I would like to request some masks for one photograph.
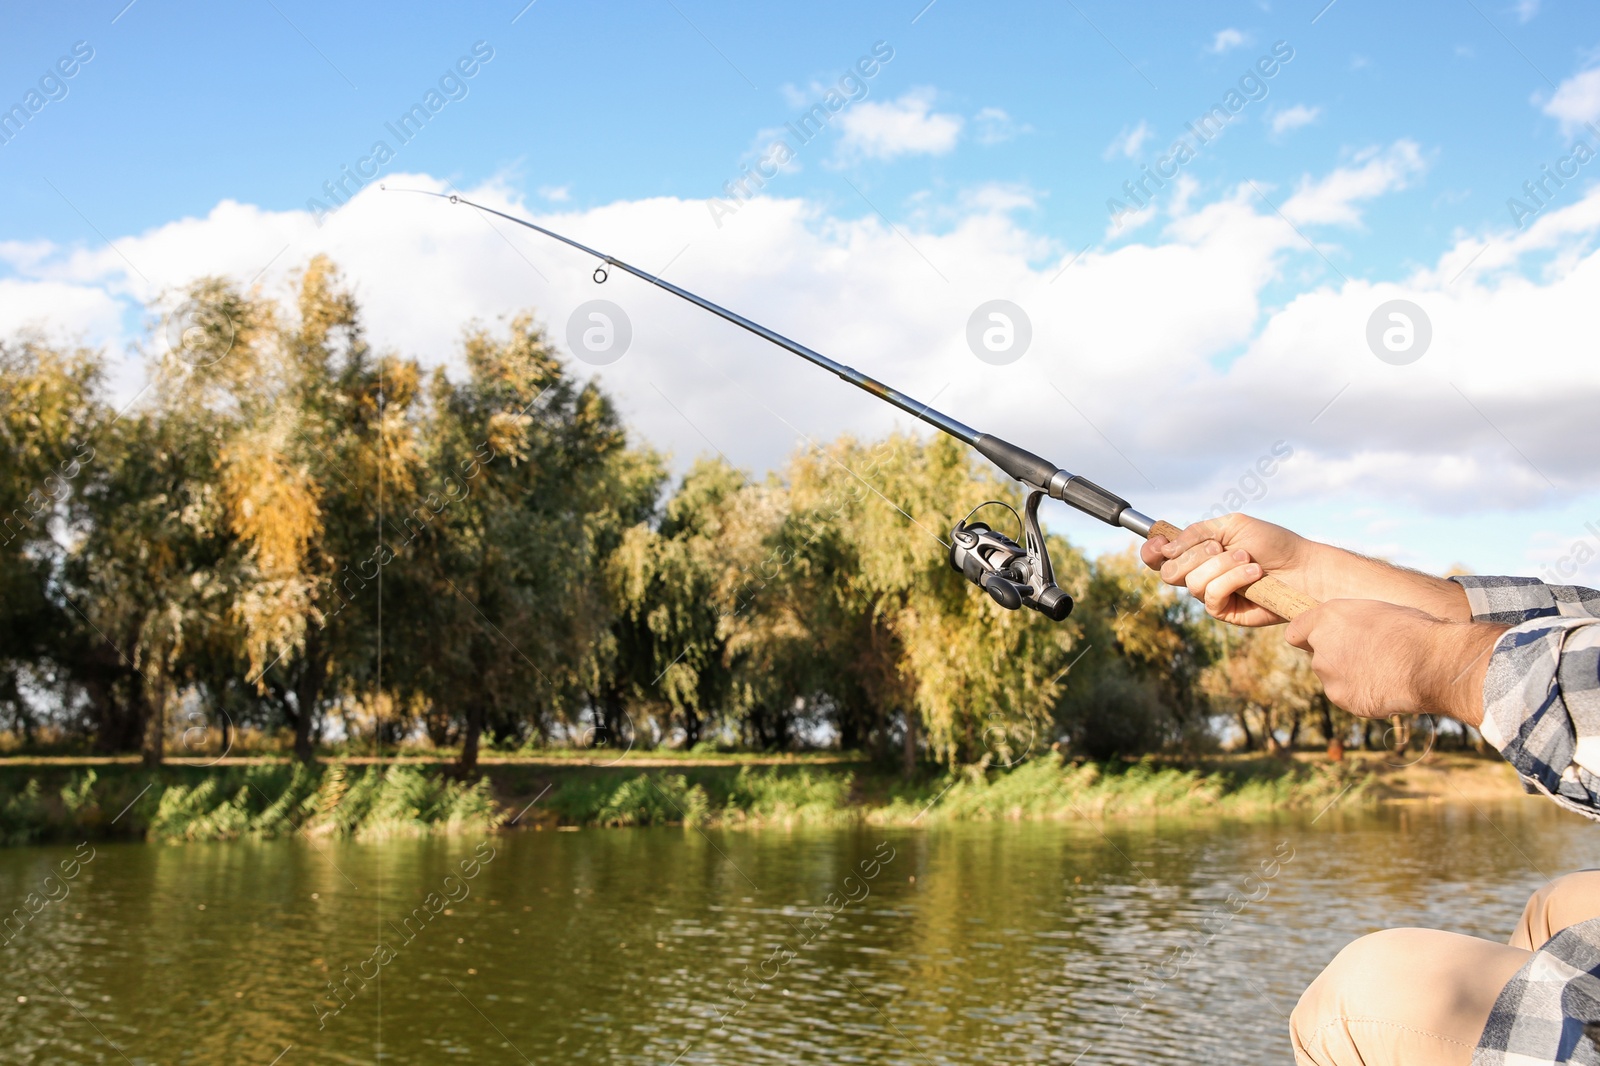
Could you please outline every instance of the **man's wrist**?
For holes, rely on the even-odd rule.
[[[1465,623],[1472,619],[1465,590],[1458,583],[1398,566],[1320,542],[1305,540],[1297,553],[1297,569],[1302,573],[1300,588],[1320,601],[1343,598],[1374,599],[1416,608],[1445,621]]]
[[[1418,574],[1418,578],[1425,580],[1431,588],[1428,594],[1429,602],[1420,607],[1448,622],[1471,623],[1473,616],[1465,588],[1458,583],[1447,579]]]
[[[1473,727],[1480,726],[1483,715],[1483,683],[1494,648],[1509,627],[1497,624],[1441,621],[1425,623],[1419,648],[1417,705],[1419,711],[1441,714]]]
[[[1348,574],[1351,561],[1355,557],[1343,550],[1321,542],[1302,538],[1294,554],[1300,584],[1296,585],[1319,602],[1340,597],[1337,592],[1343,583],[1340,576]]]

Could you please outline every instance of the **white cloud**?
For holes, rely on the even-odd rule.
[[[540,196],[553,203],[563,203],[570,200],[570,190],[568,186],[543,186],[538,191]]]
[[[1585,124],[1600,118],[1600,66],[1581,72],[1563,80],[1547,101],[1537,95],[1533,102],[1542,103],[1543,112],[1559,120],[1565,133],[1570,133]]]
[[[1188,214],[1190,202],[1199,188],[1199,181],[1189,174],[1180,174],[1174,186],[1174,190],[1170,198],[1168,209],[1173,218]]]
[[[1153,132],[1146,121],[1142,120],[1133,128],[1124,127],[1103,151],[1102,158],[1109,160],[1119,155],[1126,158],[1134,158],[1143,144]]]
[[[792,109],[804,109],[810,107],[825,91],[818,82],[813,82],[809,93],[790,83],[784,83],[779,88],[780,92],[788,106]]]
[[[1591,354],[1593,292],[1600,283],[1600,187],[1521,230],[1466,236],[1431,264],[1397,281],[1295,280],[1320,262],[1246,184],[1205,202],[1191,185],[1141,240],[1080,253],[1030,231],[1014,212],[1026,194],[996,187],[975,191],[961,214],[936,230],[902,221],[898,232],[871,213],[831,216],[807,201],[756,196],[718,229],[702,202],[660,197],[563,212],[531,206],[513,189],[491,183],[468,194],[636,263],[951,412],[1137,497],[1141,511],[1194,517],[1276,439],[1288,440],[1297,454],[1271,488],[1273,508],[1321,506],[1336,498],[1343,512],[1380,499],[1423,518],[1541,507],[1554,495],[1545,476],[1568,493],[1600,492],[1600,472],[1571,441],[1588,439],[1600,394]],[[596,287],[588,257],[466,207],[367,188],[319,230],[307,214],[224,202],[206,216],[110,237],[144,277],[106,246],[0,245],[14,276],[0,282],[1,331],[19,327],[18,307],[113,345],[138,301],[212,271],[279,293],[313,252],[332,254],[362,299],[373,344],[434,364],[452,364],[462,324],[534,308],[565,351],[567,320],[582,302],[600,297],[622,305],[634,325],[631,351],[610,367],[573,366],[602,380],[637,433],[672,452],[679,467],[713,445],[755,472],[777,465],[805,436],[876,435],[907,420],[879,402],[622,272]],[[1284,210],[1303,224],[1359,225],[1359,205],[1402,188],[1422,166],[1417,146],[1405,141],[1303,182]],[[978,303],[1013,299],[1033,318],[1033,346],[1018,364],[994,368],[966,348],[965,323]],[[1398,297],[1420,304],[1433,323],[1432,348],[1409,367],[1381,363],[1366,346],[1366,323],[1381,303]],[[404,175],[391,184],[446,189],[429,175]],[[1089,523],[1071,523],[1073,537],[1100,536]],[[1057,400],[1058,386],[1083,417]]]
[[[1144,207],[1139,209],[1131,207],[1119,211],[1111,217],[1101,239],[1107,242],[1127,237],[1140,229],[1156,217],[1158,206],[1153,200]]]
[[[1019,123],[1002,109],[994,107],[984,107],[974,117],[974,124],[977,129],[977,140],[982,144],[988,145],[1004,142],[1022,134],[1032,132],[1032,127],[1023,123]]]
[[[1238,29],[1232,28],[1226,28],[1216,33],[1210,46],[1210,51],[1219,54],[1244,45],[1248,43],[1248,37]]]
[[[118,343],[121,339],[121,322],[125,305],[105,288],[62,281],[31,281],[0,277],[0,338],[34,333],[52,342],[70,345],[86,338],[93,344]]]
[[[1003,183],[987,183],[973,189],[962,196],[963,205],[973,213],[1001,213],[1024,209],[1031,209],[1037,206],[1037,192],[1026,186]]]
[[[947,153],[955,147],[964,123],[962,116],[932,111],[936,93],[930,88],[919,88],[907,92],[896,100],[887,102],[866,101],[854,105],[840,114],[838,124],[841,130],[840,151],[844,157],[862,157],[886,160],[905,155],[922,154],[939,155]]]
[[[1512,9],[1519,22],[1525,24],[1530,21],[1538,14],[1541,4],[1541,0],[1517,0]]]
[[[1319,117],[1321,108],[1297,104],[1288,108],[1277,111],[1271,116],[1271,129],[1274,134],[1280,134],[1306,126],[1312,123]]]
[[[1386,150],[1371,147],[1358,154],[1353,161],[1358,165],[1338,168],[1321,179],[1303,178],[1294,195],[1282,204],[1283,212],[1298,224],[1357,224],[1360,219],[1357,203],[1406,187],[1410,179],[1423,171],[1424,165],[1418,145],[1408,140],[1400,140]]]

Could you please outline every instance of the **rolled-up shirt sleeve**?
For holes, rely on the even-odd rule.
[[[1509,577],[1455,577],[1466,593],[1474,621],[1504,624],[1511,627],[1494,646],[1484,682],[1484,717],[1479,731],[1513,766],[1530,792],[1542,792],[1569,809],[1600,821],[1600,592],[1580,587],[1548,585],[1536,579]]]

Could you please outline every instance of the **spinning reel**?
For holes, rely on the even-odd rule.
[[[1019,544],[984,523],[970,521],[975,512],[987,506],[1003,506],[1015,513],[1011,506],[996,500],[981,504],[952,528],[950,566],[984,591],[999,605],[1011,611],[1026,605],[1054,621],[1064,620],[1072,611],[1073,599],[1055,584],[1053,570],[1037,515],[1039,503],[1047,492],[1030,485],[1023,517],[1018,519],[1023,528],[1024,544]]]

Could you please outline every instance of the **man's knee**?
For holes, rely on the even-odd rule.
[[[1342,1066],[1346,1063],[1467,1062],[1498,991],[1527,957],[1525,952],[1458,934],[1422,929],[1392,929],[1364,936],[1344,948],[1304,992],[1291,1017],[1292,1040],[1298,1062],[1318,1066]]]
[[[1297,1051],[1322,1034],[1325,1029],[1351,1017],[1363,1017],[1369,1014],[1367,1003],[1376,994],[1381,1005],[1384,988],[1396,973],[1404,971],[1408,955],[1415,955],[1415,934],[1429,931],[1412,929],[1389,929],[1362,936],[1342,949],[1305,990],[1291,1015],[1290,1023]]]
[[[1586,870],[1562,875],[1536,890],[1529,898],[1521,920],[1510,941],[1512,946],[1528,950],[1535,950],[1557,933],[1573,925],[1600,917],[1600,870]]]

